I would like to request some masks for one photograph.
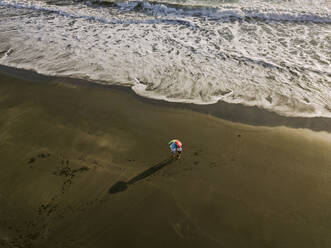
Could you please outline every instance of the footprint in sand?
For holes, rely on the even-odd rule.
[[[50,157],[50,154],[48,153],[41,153],[36,156],[39,158],[45,158]],[[34,163],[36,160],[36,159],[37,158],[33,157],[29,159],[28,164]]]

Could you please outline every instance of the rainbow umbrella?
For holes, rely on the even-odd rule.
[[[178,139],[175,139],[171,140],[168,144],[170,145],[174,143],[175,143],[177,147],[182,147],[182,145],[181,141],[177,140]]]

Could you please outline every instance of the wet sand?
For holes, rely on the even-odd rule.
[[[194,247],[276,247],[325,248],[331,246],[331,136],[327,119],[310,121],[322,127],[320,132],[304,129],[279,126],[273,121],[272,127],[254,126],[222,120],[205,111],[198,112],[177,104],[158,103],[137,97],[127,91],[111,87],[103,87],[73,80],[48,77],[37,77],[32,73],[20,70],[14,78],[8,71],[0,74],[0,247]],[[179,138],[184,144],[184,152],[180,161],[169,159],[168,141],[173,138]],[[262,120],[266,115],[260,114]]]

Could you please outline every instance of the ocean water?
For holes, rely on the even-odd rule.
[[[213,0],[120,1],[48,0],[0,0],[0,64],[20,68],[31,69],[43,74],[89,79],[97,83],[122,85],[133,89],[136,93],[145,97],[177,102],[186,102],[198,104],[210,104],[221,101],[260,107],[284,116],[296,116],[311,117],[316,116],[331,117],[331,0]]]

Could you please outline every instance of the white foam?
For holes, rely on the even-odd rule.
[[[143,3],[143,9],[137,8],[137,2],[118,3],[118,8],[100,8],[83,4],[59,6],[37,1],[21,0],[0,0],[0,14],[9,11],[6,18],[0,18],[0,52],[5,51],[0,59],[1,64],[34,70],[44,74],[90,79],[103,83],[130,86],[137,94],[147,97],[169,101],[207,104],[223,101],[261,107],[288,116],[320,116],[331,117],[330,42],[330,13],[314,7],[309,13],[304,7],[293,10],[282,6],[272,9],[269,5],[259,9],[255,6],[231,4],[208,7],[176,6],[164,4]]]
[[[242,20],[247,18],[256,19],[260,19],[272,21],[312,22],[323,23],[331,23],[331,16],[329,11],[308,12],[305,10],[289,10],[285,8],[272,9],[264,8],[263,9],[246,7],[237,8],[223,7],[215,7],[201,6],[198,9],[196,6],[176,5],[177,8],[168,6],[162,3],[158,4],[139,1],[129,1],[125,2],[118,2],[115,4],[121,8],[121,10],[130,11],[134,10],[139,4],[144,11],[148,11],[156,16],[161,15],[169,15],[194,16],[198,16],[216,19],[226,19],[233,18]],[[54,12],[61,15],[73,18],[80,18],[107,23],[117,23],[119,20],[105,19],[105,13],[99,9],[95,10],[91,13],[91,9],[86,15],[86,5],[81,5],[79,9],[72,5],[69,12],[67,6],[58,6],[54,5],[50,6],[47,3],[39,1],[19,0],[0,0],[0,6],[9,6],[17,8],[30,9],[48,12]]]

